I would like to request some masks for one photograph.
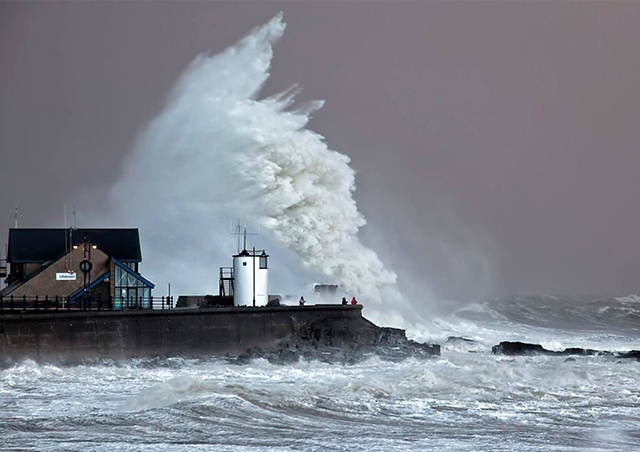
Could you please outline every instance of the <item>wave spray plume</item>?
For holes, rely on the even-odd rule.
[[[177,82],[165,107],[138,138],[133,152],[126,164],[124,177],[114,188],[114,201],[124,220],[141,227],[151,264],[146,266],[146,273],[164,280],[180,281],[182,290],[201,290],[205,280],[209,291],[217,286],[216,265],[228,265],[232,241],[227,239],[230,219],[239,218],[263,225],[268,232],[259,242],[283,251],[286,257],[274,273],[281,273],[280,290],[296,290],[296,281],[310,282],[319,277],[337,282],[345,292],[378,303],[384,298],[399,302],[401,298],[395,286],[396,274],[385,267],[374,251],[363,245],[358,238],[358,230],[366,223],[353,198],[355,175],[347,156],[329,149],[322,136],[306,128],[311,114],[324,104],[320,100],[293,108],[297,86],[275,96],[260,98],[259,94],[269,76],[274,44],[283,36],[285,25],[280,14],[230,47],[215,56],[199,55]],[[149,206],[157,215],[149,217]],[[178,262],[169,267],[162,262]]]

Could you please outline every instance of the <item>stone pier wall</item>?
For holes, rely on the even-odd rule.
[[[270,347],[282,338],[298,332],[302,328],[314,322],[327,319],[353,319],[355,324],[361,321],[362,306],[320,305],[299,307],[224,308],[129,311],[102,311],[0,314],[0,359],[33,359],[41,361],[56,361],[75,362],[89,358],[118,358],[156,356],[181,356],[232,355],[245,353],[249,347]]]

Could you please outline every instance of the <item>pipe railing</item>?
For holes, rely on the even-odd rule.
[[[174,308],[173,297],[164,296],[158,297],[118,297],[91,295],[82,296],[72,300],[70,297],[52,296],[9,296],[0,296],[0,314],[22,313],[68,311],[106,311],[129,310],[165,310]]]

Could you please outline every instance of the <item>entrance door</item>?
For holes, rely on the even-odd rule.
[[[127,306],[128,308],[132,308],[137,307],[138,300],[137,299],[137,289],[135,288],[127,288]]]

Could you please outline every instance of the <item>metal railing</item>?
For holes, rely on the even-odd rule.
[[[173,297],[133,297],[87,296],[79,297],[72,300],[68,297],[52,296],[10,296],[0,296],[0,314],[41,312],[62,311],[107,311],[130,310],[165,310],[174,308]]]
[[[234,267],[220,267],[219,286],[219,294],[222,296],[233,296],[234,292]]]

